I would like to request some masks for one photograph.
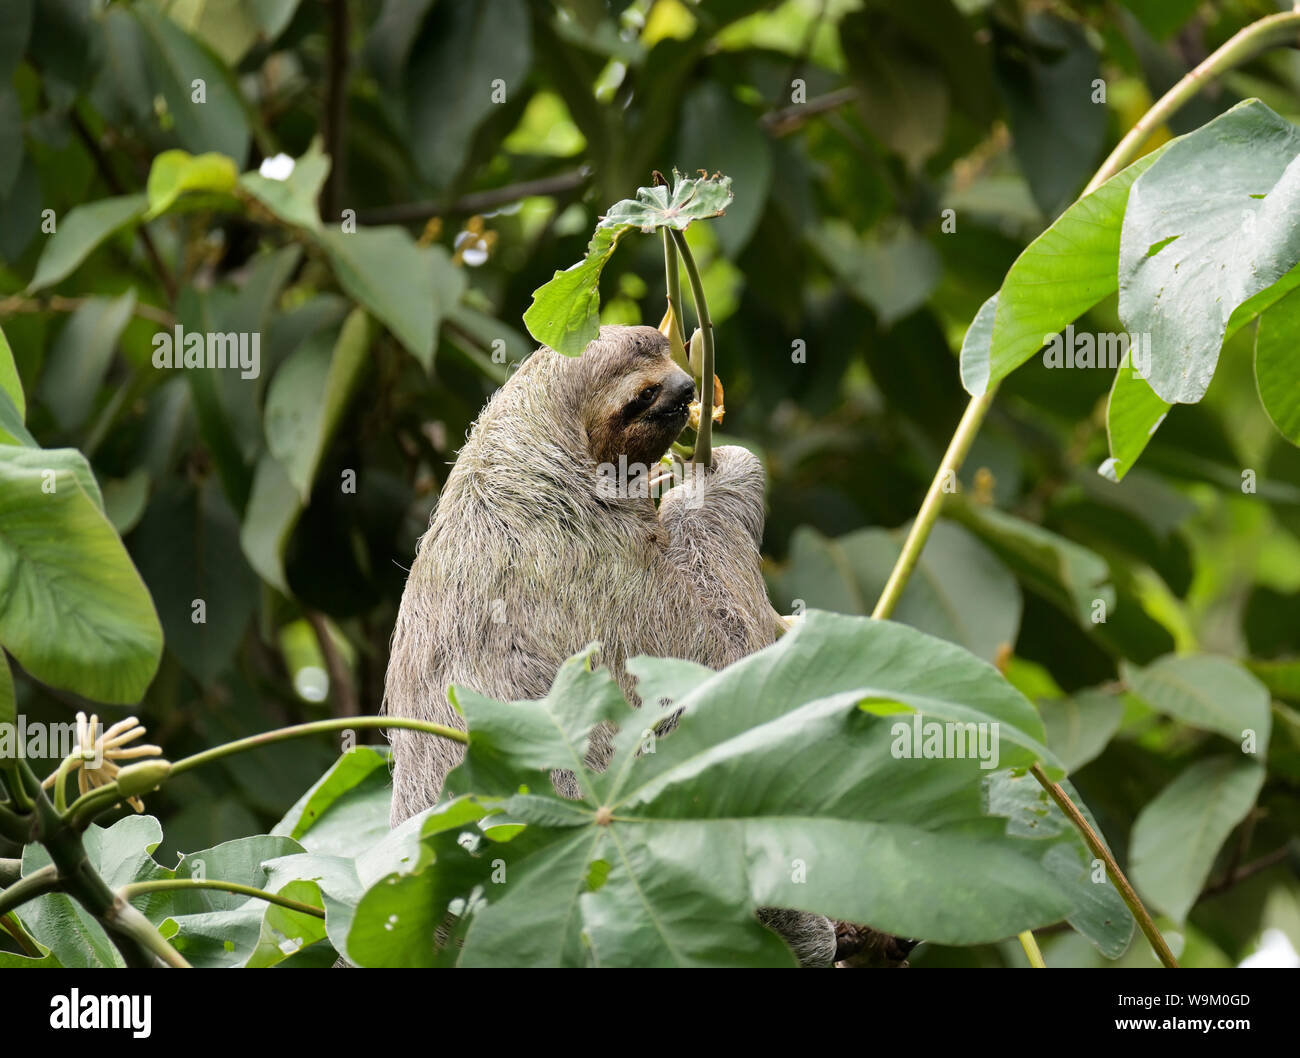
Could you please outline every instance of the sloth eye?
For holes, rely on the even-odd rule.
[[[629,414],[636,414],[650,407],[660,392],[661,387],[658,383],[646,387],[624,407]]]

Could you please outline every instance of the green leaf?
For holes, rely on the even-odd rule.
[[[327,229],[320,236],[343,291],[375,315],[427,371],[432,365],[434,339],[443,313],[460,299],[466,280],[440,247],[419,247],[404,228],[379,226],[350,233]]]
[[[1208,655],[1170,656],[1161,658],[1144,668],[1124,665],[1124,677],[1133,693],[1157,711],[1171,715],[1196,728],[1219,733],[1240,746],[1248,731],[1254,734],[1256,756],[1266,757],[1271,729],[1271,701],[1268,689],[1246,669],[1230,659]]]
[[[9,398],[19,417],[20,421],[25,420],[26,410],[25,396],[10,345],[1,328],[0,330],[0,388]]]
[[[141,575],[149,587],[162,622],[167,647],[201,686],[210,687],[231,662],[259,598],[259,582],[239,549],[239,523],[214,475],[197,483],[167,478],[153,497],[130,542]]]
[[[268,450],[283,465],[305,504],[309,499],[319,462],[334,433],[367,365],[370,342],[370,325],[364,309],[354,309],[339,331],[318,332],[302,344],[279,368],[267,392],[264,416]]]
[[[373,747],[355,746],[346,752],[289,810],[270,832],[274,835],[282,835],[300,842],[304,849],[314,854],[354,856],[383,839],[388,833],[391,789],[389,755]]]
[[[1077,909],[1066,920],[1108,959],[1117,959],[1125,952],[1132,938],[1136,923],[1106,871],[1095,869],[1093,854],[1078,831],[1035,778],[1027,772],[1000,771],[985,781],[990,813],[1007,816],[1007,834],[1038,840],[1042,865],[1075,900]],[[1102,832],[1075,789],[1066,781],[1062,786],[1096,832]]]
[[[539,343],[567,356],[580,356],[590,342],[597,337],[599,329],[599,281],[601,272],[627,228],[616,230],[602,226],[595,231],[583,260],[563,271],[557,271],[549,282],[534,291],[531,305],[524,313],[523,320],[529,332]]]
[[[170,3],[166,8],[169,17],[197,39],[203,41],[229,66],[236,66],[254,44],[274,41],[287,26],[302,0],[190,0],[183,3]]]
[[[1046,729],[1048,746],[1061,760],[1068,772],[1074,773],[1098,756],[1104,749],[1118,728],[1123,715],[1123,702],[1121,698],[1096,689],[1085,689],[1067,698],[1039,700],[1037,706]]]
[[[175,125],[175,132],[183,147],[192,152],[213,151],[234,159],[237,168],[247,158],[249,139],[248,119],[234,77],[223,63],[170,19],[147,6],[135,5],[130,10],[144,30],[151,58],[150,71],[158,93],[163,97]],[[195,98],[202,81],[203,99]]]
[[[1300,290],[1294,290],[1261,316],[1256,334],[1255,355],[1255,375],[1261,402],[1278,431],[1294,445],[1300,446]]]
[[[1094,86],[1101,75],[1100,64],[1083,25],[1048,11],[1033,11],[1024,18],[1022,35],[998,41],[995,47],[997,80],[1006,105],[1015,153],[1041,211],[1050,217],[1069,204],[1099,162],[1106,135],[1106,106],[1093,98]],[[998,37],[1008,35],[999,28]]]
[[[901,754],[905,732],[927,721],[986,723],[1001,768],[1041,760],[1060,773],[1041,741],[1042,727],[1032,707],[992,668],[960,649],[901,625],[813,612],[779,642],[698,683],[672,706],[683,711],[676,728],[647,747],[643,721],[624,725],[610,769],[597,775],[579,770],[590,725],[626,715],[609,674],[589,672],[581,657],[569,662],[546,701],[505,706],[458,690],[471,737],[465,763],[448,777],[448,786],[506,800],[505,813],[529,826],[508,843],[463,847],[451,831],[434,842],[440,872],[465,870],[456,857],[478,859],[485,903],[472,910],[459,964],[778,965],[789,959],[754,922],[755,906],[796,907],[944,943],[977,943],[1072,914],[1074,905],[1039,861],[1041,845],[1006,834],[1005,820],[987,815],[980,785],[989,772],[972,755],[939,759]],[[547,773],[557,766],[577,769],[585,798],[574,803],[551,795]],[[805,754],[816,754],[817,770],[790,767]],[[495,863],[509,884],[490,884]],[[635,664],[641,674],[658,663],[644,658]]]
[[[52,952],[63,967],[123,967],[123,961],[100,922],[76,900],[63,893],[47,894],[19,908],[18,915],[33,937]],[[89,865],[112,890],[133,882],[170,878],[173,874],[154,861],[150,855],[162,839],[160,822],[151,816],[126,816],[106,829],[93,824],[81,835]],[[43,845],[29,844],[23,850],[23,874],[30,874],[52,862]],[[134,907],[153,919],[161,908],[170,907],[170,893],[144,895],[131,901]]]
[[[1150,335],[1151,349],[1145,376],[1158,397],[1171,403],[1195,403],[1202,398],[1214,372],[1230,318],[1239,305],[1270,287],[1300,263],[1300,229],[1290,221],[1300,197],[1300,131],[1257,101],[1247,101],[1170,145],[1133,186],[1123,228],[1119,264],[1119,313],[1130,332]],[[1187,180],[1191,170],[1214,174],[1208,183]]]
[[[896,28],[892,19],[873,10],[849,13],[840,23],[840,35],[852,82],[858,91],[857,102],[867,128],[892,152],[901,156],[913,172],[942,146],[947,128],[949,93],[940,70]]]
[[[709,172],[744,173],[745,193],[738,201],[725,203],[726,213],[711,226],[724,253],[733,258],[747,245],[763,213],[772,179],[773,163],[770,141],[749,109],[735,99],[727,88],[714,82],[705,82],[688,93],[683,104],[679,142],[675,155],[685,173],[703,169]]]
[[[151,166],[146,186],[149,209],[144,219],[150,220],[164,213],[186,192],[230,193],[234,188],[239,175],[234,162],[229,156],[213,152],[193,155],[183,150],[173,149],[157,154]]]
[[[1098,602],[1107,616],[1114,609],[1116,596],[1107,562],[1094,552],[1032,523],[987,506],[957,500],[947,504],[947,514],[971,530],[1027,585],[1045,596],[1085,627],[1092,625]]]
[[[162,633],[153,604],[121,542],[96,503],[79,484],[73,470],[53,465],[44,470],[24,464],[14,455],[27,450],[0,448],[0,641],[34,677],[46,683],[105,703],[124,704],[138,701],[154,676],[162,650]]]
[[[987,661],[993,661],[1003,647],[1015,643],[1022,605],[1020,592],[1013,576],[984,545],[963,528],[946,521],[938,521],[891,619],[960,645]],[[884,587],[898,557],[907,528],[860,530],[830,541],[808,526],[799,526],[792,537],[789,567],[780,578],[781,593],[787,601],[799,600],[804,606],[853,614],[868,614]]]
[[[136,526],[145,510],[149,498],[150,478],[148,471],[142,467],[137,467],[124,478],[106,479],[103,490],[105,512],[116,531],[121,535],[128,533]]]
[[[1231,832],[1252,808],[1264,781],[1266,771],[1261,764],[1238,757],[1224,756],[1202,760],[1188,767],[1143,808],[1135,822],[1130,845],[1131,880],[1152,905],[1182,924],[1209,876],[1217,852]]]
[[[269,454],[264,454],[257,464],[240,534],[240,544],[249,563],[262,579],[286,595],[291,595],[284,569],[284,553],[303,508],[297,492],[281,464]]]
[[[1034,355],[1050,337],[1116,290],[1121,227],[1132,184],[1159,157],[1159,150],[1136,161],[1071,206],[1021,253],[1007,273],[992,307],[985,303],[961,352],[962,384],[971,395],[980,395]],[[986,312],[994,313],[987,341],[976,340],[990,323]]]
[[[119,229],[139,221],[147,208],[147,196],[142,193],[104,199],[74,208],[58,222],[58,227],[42,252],[28,290],[35,291],[55,284],[73,272],[102,242]]]
[[[663,186],[639,187],[634,198],[616,202],[599,222],[582,260],[563,272],[557,271],[547,283],[533,292],[533,301],[523,318],[527,329],[538,342],[564,355],[580,356],[590,342],[596,338],[599,328],[599,283],[601,272],[623,235],[635,227],[647,235],[663,227],[683,231],[694,221],[722,215],[732,197],[730,178],[723,176],[688,178],[674,170],[672,188]]]
[[[938,284],[941,271],[939,255],[927,241],[907,227],[862,239],[843,221],[826,221],[816,234],[814,245],[853,295],[869,306],[885,326],[905,317],[925,303]]]
[[[51,348],[39,387],[40,396],[64,431],[75,431],[84,425],[94,406],[120,337],[135,310],[136,296],[133,287],[117,299],[93,298],[78,307],[69,318]]]
[[[1134,465],[1172,406],[1157,395],[1143,376],[1133,365],[1130,350],[1125,356],[1114,378],[1107,405],[1107,433],[1111,455],[1097,470],[1104,477],[1118,484]]]
[[[481,0],[473,4],[436,4],[410,50],[404,81],[404,100],[410,132],[407,141],[422,176],[439,189],[450,185],[463,166],[476,130],[506,95],[525,91],[524,81],[532,61],[530,18],[523,0]]]
[[[248,172],[239,177],[238,186],[283,222],[314,231],[319,231],[321,227],[318,203],[320,192],[331,167],[331,160],[322,153],[320,139],[314,139],[304,155],[294,161],[292,170],[284,180],[265,176],[258,172]]]

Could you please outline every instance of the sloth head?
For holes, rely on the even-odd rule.
[[[596,463],[618,464],[620,456],[626,456],[627,463],[650,466],[659,460],[686,424],[695,390],[691,377],[671,360],[667,339],[657,330],[648,326],[628,327],[604,327],[575,364],[583,379],[582,419],[587,432],[591,454]]]

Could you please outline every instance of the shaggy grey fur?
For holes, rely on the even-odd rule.
[[[663,335],[649,327],[603,327],[581,358],[568,358],[543,347],[530,356],[484,408],[441,492],[429,529],[419,543],[394,630],[385,694],[385,711],[463,728],[463,720],[447,701],[446,689],[455,683],[503,701],[545,697],[560,664],[593,641],[632,702],[637,700],[623,663],[638,654],[685,658],[718,669],[775,641],[781,620],[769,603],[760,571],[760,545],[764,521],[764,472],[759,461],[742,447],[719,447],[712,471],[672,488],[657,507],[648,495],[611,496],[598,487],[599,464],[643,464],[651,469],[683,426],[691,379],[671,362]],[[447,773],[463,755],[456,743],[395,729],[393,825],[437,801]],[[829,965],[835,950],[834,930],[824,917],[769,909],[762,914],[807,965]],[[608,760],[608,738],[593,737],[589,762],[598,768]],[[575,795],[571,775],[556,779],[562,794]],[[642,412],[636,401],[654,391],[660,396]]]

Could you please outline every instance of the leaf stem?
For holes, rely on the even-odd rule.
[[[1161,962],[1168,968],[1178,968],[1178,964],[1152,919],[1108,849],[1060,785],[1052,781],[1037,763],[1030,768],[1034,776],[1080,833],[1094,855],[1105,863],[1108,874]]]
[[[676,229],[665,229],[670,231],[688,276],[702,336],[703,349],[700,398],[701,406],[698,433],[692,460],[709,468],[713,466],[711,436],[713,406],[715,361],[713,328],[706,303],[702,281],[698,267],[683,232]]]
[[[679,340],[685,349],[685,338],[682,312],[679,258],[669,229],[665,227],[661,231],[664,250],[666,290],[667,297],[677,329]]]
[[[12,885],[0,891],[0,916],[3,916],[27,902],[47,893],[60,889],[60,880],[57,868],[50,864],[20,879]]]
[[[1027,930],[1019,933],[1018,938],[1032,968],[1042,969],[1047,968],[1032,931]]]
[[[359,729],[384,728],[398,728],[415,730],[443,737],[464,744],[469,742],[465,732],[447,726],[409,718],[374,716],[337,718],[306,723],[273,730],[214,747],[175,762],[171,772],[172,776],[229,755],[313,734]]]
[[[153,892],[193,889],[219,890],[255,898],[299,912],[323,919],[326,915],[323,909],[267,891],[239,883],[215,879],[171,878],[130,883],[120,888],[118,894],[124,901]]]

